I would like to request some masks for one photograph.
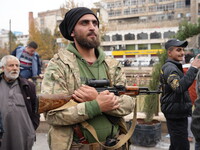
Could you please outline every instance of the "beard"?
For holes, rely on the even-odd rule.
[[[84,36],[83,38],[83,34],[80,34],[76,32],[75,31],[74,36],[78,44],[82,47],[87,48],[85,49],[90,49],[94,48],[96,49],[100,44],[99,36],[93,32],[88,33],[85,38]],[[93,38],[89,39],[86,37],[91,35],[96,35],[96,38]]]
[[[9,71],[4,70],[4,75],[9,79],[14,80],[18,78],[19,76],[19,71],[13,71],[7,72]]]

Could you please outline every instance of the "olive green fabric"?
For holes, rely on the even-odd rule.
[[[92,119],[86,121],[95,129],[95,130],[97,134],[98,138],[100,142],[105,142],[106,138],[112,134],[113,138],[118,132],[119,126],[113,124],[113,133],[111,133],[112,131],[112,125],[110,121],[109,121],[105,115],[100,115]],[[87,129],[82,128],[82,129],[84,136],[89,143],[93,143],[97,142],[91,134]]]
[[[86,111],[90,119],[92,119],[96,116],[98,115],[102,115],[102,113],[101,112],[98,104],[97,101],[89,101],[85,103]]]
[[[72,46],[72,45],[68,47],[68,50],[76,55],[77,60],[79,68],[80,73],[81,83],[85,84],[86,80],[89,79],[106,79],[108,78],[106,73],[106,69],[104,61],[105,61],[105,55],[102,50],[98,49],[95,50],[95,52],[98,58],[97,59],[93,64],[90,64],[83,59],[78,51]]]
[[[112,124],[107,118],[105,114],[102,114],[100,110],[98,105],[96,101],[89,101],[91,102],[86,102],[86,109],[88,113],[88,114],[91,119],[87,120],[87,121],[95,130],[97,134],[99,141],[103,142],[104,141],[106,140],[106,137],[111,135],[112,125]],[[84,136],[89,143],[92,143],[97,142],[91,134],[87,129],[82,128],[82,133],[83,131]],[[113,125],[113,131],[112,135],[115,136],[118,130],[118,125]],[[101,115],[96,116],[97,114],[101,114]]]

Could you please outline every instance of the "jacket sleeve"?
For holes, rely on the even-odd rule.
[[[42,68],[41,60],[39,56],[39,55],[36,56],[37,58],[38,70],[37,75],[41,74],[41,66]]]
[[[71,72],[72,70],[68,67],[70,66],[66,65],[55,56],[55,57],[51,59],[46,69],[42,83],[41,90],[42,93],[49,94],[59,94],[59,93],[71,95],[74,91],[77,87],[78,88],[74,80],[75,80],[73,75]],[[74,106],[70,106],[68,101],[68,103],[58,109],[52,110],[46,113],[46,119],[49,124],[54,125],[70,125],[82,122],[88,119],[89,119],[89,117],[86,112],[85,109],[85,103],[80,103]]]
[[[192,84],[195,78],[198,71],[199,70],[193,67],[190,67],[186,74],[182,77],[181,78],[179,71],[178,73],[178,69],[173,66],[169,66],[171,67],[165,67],[167,68],[163,70],[164,74],[165,81],[167,82],[167,83],[171,88],[174,92],[179,93],[183,93],[188,90],[188,89]]]
[[[11,55],[16,56],[16,54],[17,48],[13,51],[12,51]]]
[[[29,90],[31,97],[31,107],[30,109],[32,110],[28,110],[29,114],[35,130],[38,128],[40,121],[40,115],[38,113],[38,100],[36,94],[36,90],[35,85],[31,82],[29,82],[30,90],[29,88],[30,92]]]

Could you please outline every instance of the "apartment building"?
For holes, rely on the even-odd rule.
[[[101,18],[101,22],[103,22],[106,27],[106,31],[104,32],[101,44],[107,55],[110,55],[116,58],[124,60],[125,59],[135,59],[139,57],[156,57],[158,51],[163,51],[163,45],[168,39],[172,37],[177,33],[178,29],[179,23],[185,19],[193,23],[197,21],[200,13],[200,0],[102,0],[99,2],[95,3],[96,7],[94,10],[97,16]],[[38,13],[38,17],[34,19],[32,13],[29,14],[29,22],[34,20],[39,30],[41,31],[47,28],[51,31],[52,35],[55,29],[60,23],[65,13],[61,8],[56,10],[47,10],[47,11]],[[190,47],[195,48],[199,47],[199,37],[195,38],[196,39],[190,41]],[[59,39],[56,41],[62,45],[63,39]]]
[[[9,44],[9,30],[1,29],[0,32],[0,48],[8,48],[9,47],[8,42]]]
[[[157,52],[163,50],[163,45],[167,40],[175,35],[178,31],[179,23],[185,19],[191,22],[196,22],[199,16],[200,8],[200,0],[103,0],[100,2],[96,3],[96,6],[106,10],[108,14],[108,25],[107,31],[103,37],[102,46],[108,54],[120,59],[143,57],[152,57],[156,56]],[[194,41],[191,47],[199,47],[199,41]]]
[[[0,32],[0,48],[4,48],[8,50],[9,48],[9,30],[1,29]],[[25,45],[27,44],[29,37],[29,35],[19,34],[17,33],[19,32],[13,32],[13,33],[16,37],[16,43],[19,43]]]
[[[63,14],[61,9],[56,9],[54,10],[48,10],[43,12],[39,12],[38,15],[38,16],[39,17],[35,18],[34,19],[36,23],[36,25],[40,31],[42,31],[47,28],[48,29],[50,30],[53,35],[56,27],[57,25],[58,27],[58,25],[62,19],[63,18]]]

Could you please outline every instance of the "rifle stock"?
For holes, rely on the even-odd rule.
[[[46,111],[52,110],[64,105],[65,104],[73,97],[66,94],[40,94],[38,95],[39,105],[38,112],[41,113],[48,112]]]

